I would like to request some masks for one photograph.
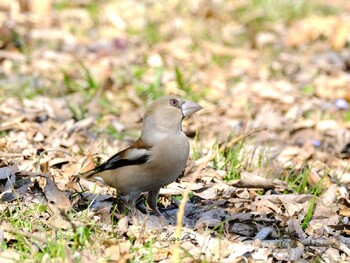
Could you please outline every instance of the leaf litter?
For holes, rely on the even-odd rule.
[[[0,42],[0,184],[1,194],[0,258],[9,262],[22,258],[16,244],[23,242],[38,242],[43,261],[56,257],[45,252],[46,243],[57,238],[52,232],[62,230],[80,237],[75,244],[69,237],[63,247],[69,260],[79,259],[83,262],[96,262],[100,259],[124,262],[131,260],[172,262],[178,252],[182,261],[237,262],[248,259],[258,262],[311,260],[318,257],[322,262],[350,260],[349,220],[350,214],[349,188],[350,176],[348,147],[350,140],[348,33],[350,29],[345,4],[312,1],[315,6],[338,10],[336,14],[318,15],[305,13],[304,17],[275,18],[264,5],[252,7],[246,2],[200,1],[190,3],[176,1],[160,4],[153,1],[108,3],[104,1],[94,4],[90,1],[55,2],[56,12],[33,6],[28,11],[3,3],[0,9],[0,29],[3,33]],[[184,130],[190,138],[192,153],[184,175],[175,182],[161,190],[159,206],[165,218],[143,213],[147,208],[140,204],[140,211],[133,215],[125,216],[117,209],[122,201],[116,198],[114,189],[90,181],[72,182],[72,175],[92,167],[130,144],[138,135],[145,106],[157,96],[171,93],[194,99],[205,109],[184,123]],[[17,228],[9,223],[26,211],[34,211],[26,220],[41,222],[22,228]],[[190,196],[184,205],[182,230],[178,236],[178,216],[184,195]],[[272,19],[261,20],[262,14]],[[48,15],[40,18],[41,11]]]

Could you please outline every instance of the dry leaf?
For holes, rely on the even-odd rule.
[[[65,212],[66,212],[71,208],[71,204],[69,199],[66,194],[66,193],[58,189],[55,183],[51,178],[47,177],[46,178],[46,184],[43,190],[44,190],[45,195],[49,203],[56,206],[61,210]]]

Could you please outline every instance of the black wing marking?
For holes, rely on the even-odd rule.
[[[146,163],[150,158],[150,153],[146,153],[142,155],[135,159],[130,159],[122,158],[123,154],[123,152],[121,152],[116,154],[103,163],[96,167],[94,169],[82,174],[81,175],[86,178],[90,178],[94,175],[103,171],[107,170],[111,170],[126,166],[134,165],[138,165]]]
[[[149,160],[150,155],[148,154],[143,155],[136,159],[130,160],[132,159],[128,159],[120,158],[122,157],[118,154],[117,154],[113,156],[105,162],[93,169],[99,172],[106,170],[116,169],[124,166],[135,165],[137,165],[145,163]]]
[[[346,156],[350,156],[350,143],[347,143],[343,148],[340,153]]]

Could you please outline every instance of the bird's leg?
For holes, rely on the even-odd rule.
[[[145,205],[145,197],[141,195],[137,200],[136,203],[136,208],[144,214],[146,214],[144,213],[148,214],[148,212]]]
[[[135,214],[136,207],[135,206],[136,202],[140,196],[141,194],[141,192],[131,192],[133,193],[129,193],[126,197],[126,201],[125,208],[126,209],[132,213],[130,214]]]
[[[148,204],[151,209],[159,216],[163,216],[160,212],[157,207],[157,200],[160,189],[161,188],[154,190],[148,192],[147,201]]]

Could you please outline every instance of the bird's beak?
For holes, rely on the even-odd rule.
[[[194,113],[202,109],[203,107],[191,101],[187,101],[187,100],[181,105],[183,116],[186,117],[190,116]]]

